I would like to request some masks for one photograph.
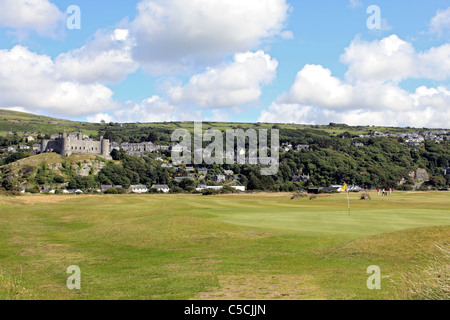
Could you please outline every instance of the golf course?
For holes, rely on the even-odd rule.
[[[96,195],[31,195],[11,197],[0,196],[0,299],[261,299],[408,299],[413,276],[433,278],[435,270],[447,271],[438,277],[448,285],[448,255],[442,254],[448,249],[450,238],[450,192],[395,192],[389,196],[380,196],[372,191],[370,200],[361,200],[361,194],[350,193],[350,212],[346,194],[322,194],[313,199],[308,196],[293,198],[291,193],[262,193],[203,196],[192,194]],[[81,290],[69,290],[66,284],[68,277],[67,268],[74,265],[81,269]],[[377,265],[381,272],[381,290],[369,290],[367,267]]]

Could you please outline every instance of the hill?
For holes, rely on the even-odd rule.
[[[272,176],[261,176],[259,165],[216,164],[208,166],[208,173],[205,177],[195,173],[198,168],[194,168],[193,181],[188,183],[181,181],[174,181],[176,177],[185,177],[192,174],[184,170],[184,166],[163,167],[156,158],[161,158],[167,163],[171,163],[171,152],[167,151],[142,158],[125,154],[125,151],[114,152],[113,158],[121,163],[108,162],[99,172],[95,170],[81,180],[76,177],[76,170],[66,174],[51,170],[50,162],[44,159],[27,166],[26,173],[34,172],[39,178],[39,166],[42,175],[40,179],[34,179],[32,183],[44,184],[58,183],[62,180],[75,188],[98,188],[99,184],[118,185],[143,184],[149,187],[153,184],[167,184],[175,192],[192,192],[196,184],[205,184],[216,185],[213,175],[222,173],[226,170],[232,170],[234,177],[229,177],[250,190],[277,191],[292,191],[313,186],[323,187],[344,183],[371,188],[390,188],[410,190],[414,187],[438,188],[450,185],[450,175],[442,173],[450,166],[450,149],[449,132],[433,130],[406,128],[353,127],[343,124],[331,124],[323,126],[257,123],[253,124],[235,123],[203,122],[203,130],[214,128],[223,131],[227,129],[279,129],[282,148],[279,159],[280,165],[277,174]],[[7,111],[0,111],[0,120],[14,128],[34,128],[35,141],[27,143],[29,147],[44,138],[43,134],[48,135],[63,130],[67,132],[81,130],[95,139],[101,135],[118,145],[124,142],[138,143],[150,141],[158,145],[171,145],[171,134],[176,129],[183,128],[193,132],[194,122],[110,124],[93,124],[63,120]],[[23,171],[13,172],[11,163],[30,156],[29,151],[10,152],[6,150],[8,146],[25,143],[26,134],[16,132],[12,135],[0,136],[0,178],[9,185],[8,177],[17,178],[16,184],[22,185],[30,182]],[[66,162],[66,158],[59,158],[59,166]],[[204,141],[204,148],[210,143]],[[297,146],[306,146],[303,150]]]
[[[84,134],[96,133],[100,130],[105,130],[109,128],[119,127],[123,130],[130,130],[149,127],[172,131],[178,128],[184,128],[193,132],[194,126],[194,122],[173,122],[151,123],[128,123],[120,124],[114,123],[104,124],[73,121],[55,118],[8,110],[0,109],[0,135],[4,135],[9,132],[23,133],[30,132],[48,134],[52,134],[65,131],[72,132],[83,131]],[[407,132],[412,132],[425,129],[411,128],[382,127],[378,126],[350,126],[343,124],[315,125],[292,124],[246,123],[203,122],[204,126],[215,129],[224,130],[239,127],[245,129],[251,128],[258,129],[270,129],[275,126],[280,129],[300,130],[301,129],[315,129],[322,130],[331,134],[340,134],[347,132],[354,134],[363,134],[372,131],[379,131],[384,133]]]

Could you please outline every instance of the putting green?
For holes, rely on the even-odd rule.
[[[398,297],[397,290],[392,281],[400,282],[403,274],[417,267],[426,268],[436,253],[436,245],[450,240],[450,192],[431,192],[427,193],[395,193],[388,198],[371,194],[372,200],[359,200],[359,194],[350,194],[351,215],[347,210],[346,194],[321,195],[316,199],[302,198],[291,201],[291,194],[257,194],[212,196],[192,195],[132,195],[0,197],[0,299],[381,299]],[[383,276],[381,290],[368,290],[366,269],[371,265],[379,265]],[[81,268],[81,290],[68,290],[66,268],[75,264]]]

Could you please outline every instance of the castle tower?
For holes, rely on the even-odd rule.
[[[47,150],[47,148],[49,140],[47,140],[43,139],[41,142],[41,152],[46,152]]]
[[[71,146],[69,135],[65,133],[64,133],[61,139],[61,154],[64,156],[70,156],[71,154],[71,150],[70,144]]]
[[[111,159],[110,152],[109,153],[110,148],[110,144],[109,139],[104,139],[102,135],[100,138],[101,146],[101,154],[104,158],[109,159]]]

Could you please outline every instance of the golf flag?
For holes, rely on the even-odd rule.
[[[348,186],[349,185],[345,184],[344,185],[341,189],[341,191],[345,191],[347,194],[348,210],[349,216],[350,214],[350,209],[349,194]]]

